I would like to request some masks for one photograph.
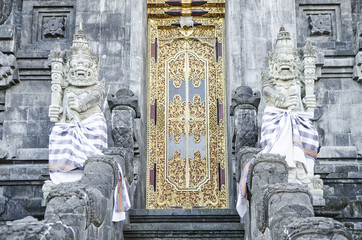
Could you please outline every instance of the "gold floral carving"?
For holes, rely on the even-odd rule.
[[[175,207],[190,208],[194,207],[215,208],[229,208],[228,179],[226,137],[226,121],[218,118],[218,103],[224,105],[223,116],[225,116],[225,105],[224,60],[222,56],[216,57],[216,42],[224,43],[224,18],[204,17],[194,17],[193,20],[202,26],[182,29],[171,25],[178,23],[179,18],[169,17],[158,18],[149,14],[149,45],[153,44],[157,45],[157,59],[153,56],[149,47],[148,76],[148,89],[147,152],[147,208],[168,208]],[[148,0],[149,12],[153,11],[155,6],[162,8],[169,8],[164,1]],[[224,13],[223,5],[225,1],[215,1],[207,1],[213,4],[205,6]],[[156,123],[152,120],[150,108],[154,105],[157,101],[157,110]],[[189,144],[203,144],[206,140],[206,149],[191,150]],[[185,151],[178,149],[171,149],[170,142],[186,147]],[[225,184],[220,185],[220,170],[225,171]],[[199,92],[190,96],[191,89]],[[170,95],[172,87],[176,93]],[[155,176],[149,175],[155,171]]]

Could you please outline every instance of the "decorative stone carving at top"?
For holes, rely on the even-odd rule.
[[[81,121],[94,114],[101,113],[101,103],[103,98],[105,81],[98,82],[98,57],[91,52],[87,39],[82,30],[83,29],[79,29],[77,34],[75,34],[72,47],[69,51],[61,51],[58,43],[55,49],[51,51],[50,55],[51,59],[52,93],[51,104],[49,108],[49,116],[51,122],[68,122],[73,123]]]
[[[4,54],[4,52],[9,53],[15,53],[15,28],[13,24],[11,24],[11,18],[9,19],[11,13],[13,8],[13,0],[0,0],[0,50],[1,48],[0,55],[0,90],[6,89],[19,82],[18,79],[14,78],[14,75],[16,75],[16,57],[12,54]]]
[[[118,90],[115,95],[110,94],[107,97],[108,104],[111,110],[112,110],[117,107],[117,108],[121,107],[119,108],[129,107],[133,109],[137,117],[141,116],[138,110],[138,100],[137,98],[131,90],[122,88]]]
[[[249,109],[253,109],[258,110],[258,108],[260,101],[260,92],[258,91],[254,93],[253,94],[253,90],[249,87],[245,86],[241,86],[237,88],[232,96],[231,116],[232,115],[234,115],[235,109],[238,108]]]
[[[319,145],[318,140],[318,133],[311,121],[314,117],[314,111],[316,107],[316,97],[314,93],[314,87],[316,64],[316,51],[308,41],[302,51],[302,57],[298,54],[298,50],[294,48],[289,33],[281,26],[274,52],[269,54],[269,77],[264,79],[262,91],[266,101],[266,106],[263,118],[261,137],[261,144],[263,148],[263,153],[272,153],[286,156],[286,161],[289,167],[288,180],[290,182],[308,185],[313,195],[315,203],[324,204],[322,187],[323,183],[318,176],[314,176],[314,160],[316,159]]]
[[[14,79],[14,74],[16,66],[16,58],[14,55],[10,54],[9,55],[5,54],[0,51],[0,90],[6,89],[17,83],[18,83],[18,79]]]
[[[332,28],[331,23],[331,16],[329,15],[323,14],[320,14],[316,15],[311,15],[309,16],[310,24],[309,26],[311,30],[311,36],[327,36],[331,35]]]
[[[57,17],[44,17],[42,27],[43,25],[43,30],[42,32],[44,36],[44,38],[64,38],[65,34],[65,18],[61,16]]]

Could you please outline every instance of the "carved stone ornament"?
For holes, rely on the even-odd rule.
[[[317,14],[319,15],[310,15],[309,18],[310,22],[311,36],[327,36],[331,35],[332,28],[331,23],[331,15],[321,14]]]
[[[307,188],[303,186],[296,184],[289,184],[286,183],[282,184],[272,184],[265,188],[263,196],[263,202],[262,209],[260,209],[260,223],[259,228],[263,233],[267,226],[274,231],[282,232],[274,228],[279,224],[275,221],[279,216],[280,220],[290,217],[296,218],[301,217],[309,217],[314,216],[313,207],[311,201],[312,197]]]
[[[5,54],[0,51],[0,90],[6,89],[17,83],[18,83],[18,79],[14,79],[14,73],[16,69],[16,58],[14,55],[10,54],[9,55]]]
[[[356,42],[357,48],[357,52],[355,58],[355,64],[353,70],[353,79],[357,81],[358,83],[362,83],[362,22],[358,22],[357,25],[357,40],[356,38],[357,44]]]
[[[234,112],[236,108],[240,107],[245,109],[245,108],[258,110],[258,108],[260,101],[260,93],[259,91],[255,92],[249,87],[245,86],[239,86],[235,91],[233,95],[232,93],[232,98],[231,115],[234,115]]]
[[[59,43],[50,54],[51,61],[52,89],[52,95],[51,104],[49,108],[49,116],[51,122],[79,122],[96,113],[101,113],[100,106],[103,98],[105,81],[98,82],[98,59],[97,55],[92,53],[86,37],[80,28],[74,37],[73,44],[69,51],[60,51]],[[57,20],[53,20],[48,22],[49,27],[53,29],[55,32],[59,30],[60,23],[58,23],[57,29],[51,27],[52,23]],[[50,29],[48,34],[51,34]]]
[[[43,20],[43,34],[45,38],[64,38],[65,30],[65,18],[63,17],[44,17]]]
[[[290,223],[286,226],[284,231],[283,240],[292,240],[315,239],[329,239],[348,240],[352,240],[351,236],[346,230],[343,224],[334,220],[330,218],[314,217],[308,218],[302,218],[290,219]]]
[[[110,93],[107,97],[108,104],[111,110],[112,110],[117,107],[128,107],[132,108],[135,112],[137,117],[141,116],[140,115],[140,113],[138,111],[138,100],[137,98],[131,90],[123,88],[118,90],[115,95],[111,94]]]

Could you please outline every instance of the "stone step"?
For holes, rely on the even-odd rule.
[[[123,231],[124,235],[124,239],[171,239],[175,240],[180,239],[221,239],[225,240],[232,239],[244,239],[244,224],[240,222],[240,218],[234,209],[173,209],[147,210],[144,209],[140,210],[130,210],[130,223],[124,225]]]

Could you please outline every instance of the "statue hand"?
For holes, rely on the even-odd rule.
[[[303,104],[304,103],[307,110],[309,109],[313,109],[313,111],[316,107],[316,99],[315,95],[306,95],[303,100]]]
[[[69,94],[67,100],[68,98],[68,102],[69,108],[78,112],[81,112],[80,103],[79,98],[72,94]]]
[[[289,108],[295,106],[299,105],[298,104],[298,97],[295,95],[291,95],[293,96],[289,96],[287,99],[286,103],[286,107]]]
[[[50,105],[49,108],[49,113],[50,121],[53,122],[57,122],[59,118],[61,113],[62,113],[62,108],[58,105]]]

